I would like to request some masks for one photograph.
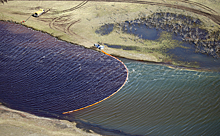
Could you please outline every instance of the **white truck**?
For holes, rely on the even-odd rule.
[[[94,46],[101,50],[104,49],[104,46],[100,45],[96,43],[95,42]]]

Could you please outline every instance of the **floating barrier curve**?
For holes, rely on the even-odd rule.
[[[85,109],[100,103],[104,101],[105,100],[106,100],[114,95],[118,92],[119,92],[122,87],[124,86],[127,81],[128,77],[128,70],[126,66],[122,61],[115,57],[107,53],[102,50],[101,50],[103,53],[109,56],[114,58],[122,63],[126,69],[127,73],[127,76],[123,85],[115,92],[109,96],[93,104],[89,105],[85,107],[70,111],[64,112],[63,113],[63,114],[67,114],[78,111]]]

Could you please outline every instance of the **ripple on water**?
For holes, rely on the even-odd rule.
[[[148,135],[220,135],[220,118],[219,114],[220,110],[220,104],[219,100],[220,96],[220,74],[217,72],[206,72],[190,71],[178,69],[172,69],[159,65],[152,65],[152,64],[124,61],[129,70],[129,80],[122,89],[122,90],[113,97],[100,104],[85,110],[74,113],[72,115],[79,119],[80,119],[109,128],[123,131],[131,134]]]
[[[119,61],[114,58],[101,53],[62,41],[56,39],[45,33],[43,33],[29,29],[21,25],[7,22],[0,22],[0,35],[1,39],[0,44],[0,66],[1,64],[0,73],[0,101],[12,108],[13,108],[41,115],[62,114],[63,112],[70,111],[90,105],[103,99],[109,96],[118,90],[124,83],[127,77],[127,71],[124,65]]]

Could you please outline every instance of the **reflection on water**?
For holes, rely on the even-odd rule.
[[[150,27],[150,28],[144,23],[137,22],[137,20],[135,20],[130,22],[126,21],[125,22],[123,25],[123,31],[130,34],[133,34],[139,37],[140,38],[151,40],[158,40],[156,39],[160,38],[160,36],[161,30],[154,28]]]
[[[88,122],[108,128],[120,130],[130,134],[149,135],[220,135],[220,72],[206,72],[190,71],[178,69],[171,69],[165,66],[142,63],[124,60],[125,63],[129,70],[129,79],[125,86],[113,97],[91,108],[71,114],[77,118]]]
[[[220,71],[220,59],[213,58],[213,57],[209,55],[205,55],[201,53],[195,53],[196,48],[188,43],[185,43],[185,41],[182,45],[187,48],[185,48],[177,47],[173,49],[170,49],[166,52],[172,55],[172,59],[186,62],[191,62],[195,63],[201,67],[199,68],[211,69],[216,71]]]

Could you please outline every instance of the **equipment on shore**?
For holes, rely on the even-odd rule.
[[[20,23],[24,23],[33,15],[30,15],[24,22],[24,20]]]
[[[44,13],[46,11],[44,9],[40,9],[33,14],[34,17],[38,17]]]
[[[20,22],[22,23],[25,23],[31,16],[36,17],[38,17],[42,15],[43,14],[47,13],[47,12],[51,10],[49,8],[46,12],[44,9],[39,9],[39,10],[35,12],[35,13],[30,15],[25,21],[24,20]]]
[[[101,50],[104,49],[104,46],[100,45],[96,43],[95,42],[94,46]]]

